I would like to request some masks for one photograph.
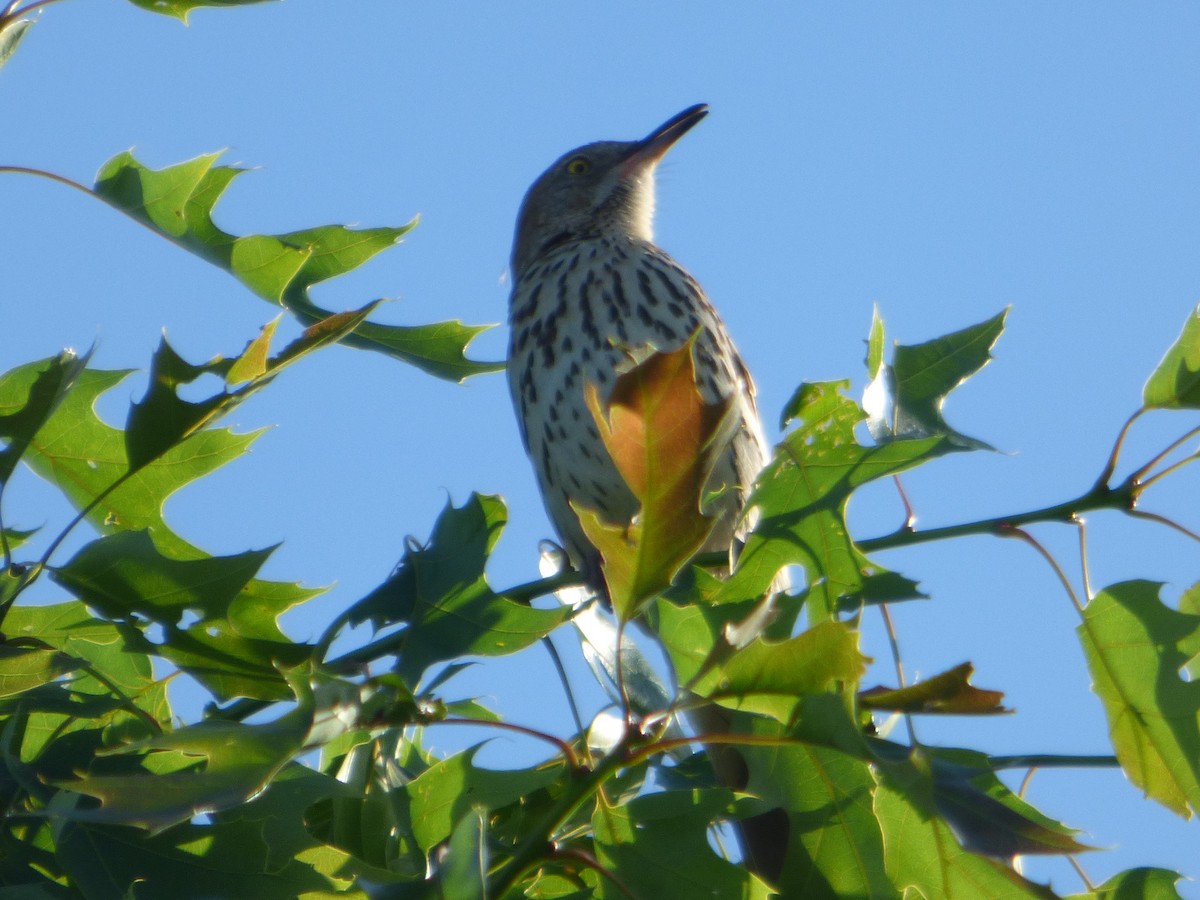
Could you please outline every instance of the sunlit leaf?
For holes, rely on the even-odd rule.
[[[950,827],[938,813],[934,784],[922,759],[914,757],[910,762],[885,764],[877,769],[879,782],[875,792],[875,813],[882,830],[886,872],[898,889],[918,889],[924,897],[968,897],[1043,898],[1053,900],[1054,894],[1046,888],[1028,881],[996,859],[972,853],[961,846]]]
[[[213,209],[227,187],[244,170],[215,164],[219,154],[210,154],[160,170],[147,169],[126,151],[102,166],[94,189],[97,196],[209,262],[229,272],[259,297],[289,309],[307,325],[326,319],[332,314],[311,302],[307,290],[316,283],[350,271],[394,244],[415,225],[366,229],[326,226],[283,234],[238,236],[223,231],[213,221]],[[465,357],[466,346],[488,326],[466,326],[456,320],[418,326],[398,326],[364,322],[338,338],[346,344],[381,352],[412,364],[436,376],[460,381],[471,375],[501,370],[504,363],[478,362]]]
[[[969,683],[974,667],[968,661],[947,671],[902,688],[875,687],[861,692],[858,699],[865,708],[915,713],[970,714],[990,714],[1011,712],[1002,705],[1003,692],[979,689]]]
[[[105,536],[85,546],[71,560],[51,573],[55,581],[112,619],[125,620],[134,612],[164,627],[160,643],[145,642],[142,649],[166,657],[206,685],[221,701],[242,695],[264,699],[285,699],[292,696],[278,667],[296,665],[308,654],[310,647],[289,641],[278,628],[277,616],[320,592],[291,585],[256,582],[253,577],[271,553],[271,549],[224,557],[205,557],[179,560],[162,555],[146,531],[134,531]]]
[[[1200,408],[1200,307],[1190,313],[1179,337],[1167,352],[1145,385],[1143,393],[1143,404],[1149,408],[1195,409]]]
[[[214,897],[252,897],[256,900],[293,900],[298,897],[347,897],[366,900],[368,893],[354,884],[359,877],[381,886],[395,879],[385,868],[371,866],[341,850],[313,839],[304,826],[305,810],[330,797],[344,795],[347,789],[336,780],[296,764],[284,769],[264,794],[227,812],[217,814],[211,823],[185,823],[158,834],[132,837],[128,827],[75,821],[61,822],[58,849],[66,864],[73,883],[89,897],[124,898],[133,884],[139,896],[177,900],[207,900]]]
[[[588,385],[588,403],[605,446],[640,507],[634,523],[610,523],[594,511],[576,508],[583,529],[602,556],[604,574],[614,611],[625,620],[634,617],[643,603],[668,586],[682,567],[702,548],[716,522],[701,512],[701,505],[712,469],[729,439],[730,403],[705,404],[697,386],[691,341],[673,352],[653,354],[617,378],[611,393],[603,404],[594,385]]]
[[[756,837],[755,844],[779,873],[775,883],[785,897],[898,897],[884,873],[882,839],[872,809],[873,778],[863,754],[849,754],[833,748],[789,741],[773,746],[756,745],[737,748],[749,765],[747,791],[777,810],[746,823]],[[794,736],[796,731],[762,718],[754,720],[749,732],[760,738]],[[807,711],[821,715],[820,706],[812,706]],[[841,722],[853,727],[846,715]],[[844,726],[836,723],[831,734]],[[821,726],[834,724],[828,719]]]
[[[706,791],[677,791],[649,794],[625,804],[612,804],[603,793],[598,795],[592,820],[596,855],[600,862],[617,875],[627,890],[637,897],[697,897],[701,896],[763,898],[770,896],[769,887],[742,867],[716,855],[708,841],[708,827],[713,818],[726,817],[733,811],[733,797],[728,791],[713,789]],[[612,884],[603,882],[599,897],[612,898],[628,896]]]
[[[155,12],[177,18],[186,23],[192,10],[205,7],[222,8],[228,8],[250,5],[269,1],[267,0],[129,0],[136,6]]]
[[[56,357],[25,365],[0,375],[0,487],[6,483],[37,432],[44,425],[85,369],[91,353],[79,357],[72,351],[65,351]]]
[[[0,698],[16,696],[40,685],[54,681],[61,676],[78,668],[82,661],[56,650],[33,646],[20,646],[9,642],[0,645]]]
[[[1200,683],[1183,680],[1180,672],[1200,651],[1200,616],[1170,609],[1159,600],[1161,584],[1140,580],[1118,583],[1100,592],[1084,609],[1084,620],[1077,630],[1084,649],[1095,692],[1103,702],[1116,755],[1131,781],[1172,811],[1188,819],[1200,808]]]
[[[1094,889],[1086,893],[1067,895],[1063,900],[1183,900],[1175,885],[1183,877],[1178,873],[1167,869],[1146,867],[1132,869],[1119,873]]]
[[[951,427],[943,417],[942,408],[947,396],[992,359],[990,351],[1004,329],[1007,310],[986,321],[918,345],[896,345],[888,378],[892,392],[890,433],[895,438],[912,438],[944,436],[960,449],[991,449],[989,445],[961,434]]]
[[[688,684],[694,693],[720,701],[727,700],[740,709],[757,711],[779,716],[781,710],[790,710],[795,700],[806,694],[821,693],[842,682],[856,682],[865,671],[866,659],[859,651],[857,633],[843,623],[830,621],[823,622],[787,640],[771,641],[758,637],[742,648],[726,650],[719,665],[711,665],[715,648],[720,648],[723,627],[716,611],[700,606],[681,608],[664,601],[657,606],[660,619],[659,631],[675,667],[678,679]],[[785,699],[783,704],[767,702],[770,697]]]
[[[104,493],[103,500],[91,507],[87,518],[101,533],[148,529],[159,548],[180,558],[202,554],[172,532],[162,518],[162,506],[173,492],[241,455],[259,434],[236,435],[226,430],[207,430],[176,446],[139,471],[114,490],[108,491],[129,469],[123,432],[102,421],[93,408],[99,396],[127,377],[127,371],[84,370],[75,389],[61,403],[57,411],[41,429],[26,454],[26,461],[38,474],[57,486],[78,509],[86,508]]]
[[[475,494],[459,509],[448,503],[434,527],[429,543],[425,547],[410,546],[397,572],[357,605],[351,616],[352,624],[370,619],[377,628],[397,622],[406,623],[396,670],[412,683],[419,681],[426,668],[434,663],[468,655],[498,656],[517,652],[552,631],[570,615],[569,609],[538,610],[495,594],[488,585],[484,572],[488,557],[508,518],[500,498]]]
[[[891,442],[870,448],[859,443],[853,430],[865,415],[857,404],[842,395],[846,381],[803,385],[790,407],[801,421],[778,448],[748,501],[759,510],[759,520],[739,558],[735,572],[714,600],[719,603],[762,595],[784,565],[802,564],[808,576],[810,592],[806,605],[813,622],[828,618],[836,608],[862,602],[870,590],[871,578],[891,573],[866,558],[854,545],[846,527],[845,508],[852,492],[869,481],[895,474],[957,449],[944,435]]]
[[[0,69],[4,66],[13,55],[29,28],[33,24],[33,20],[25,18],[18,18],[0,17]]]

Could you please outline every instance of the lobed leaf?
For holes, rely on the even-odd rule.
[[[173,492],[241,455],[261,432],[238,436],[227,430],[207,430],[174,447],[113,488],[130,470],[123,432],[102,421],[93,407],[98,398],[129,375],[128,371],[85,370],[80,375],[76,389],[65,397],[50,420],[40,429],[24,458],[33,470],[58,487],[77,509],[89,509],[86,518],[100,533],[114,533],[121,530],[148,530],[161,550],[181,558],[203,555],[172,532],[162,518],[162,506]]]
[[[1171,610],[1158,598],[1162,585],[1142,580],[1119,583],[1099,592],[1084,609],[1084,620],[1078,629],[1095,690],[1103,703],[1117,759],[1132,782],[1172,811],[1188,819],[1200,808],[1200,684],[1182,679],[1181,672],[1200,652],[1200,615]]]
[[[403,226],[365,229],[328,226],[275,235],[236,236],[223,231],[213,221],[213,209],[233,179],[245,170],[215,164],[220,154],[210,154],[160,170],[148,169],[127,152],[114,157],[100,169],[94,189],[96,196],[210,263],[227,271],[260,297],[289,310],[308,325],[328,318],[332,313],[312,303],[307,291],[315,284],[354,269],[395,243],[415,225],[415,220]],[[501,370],[504,364],[473,361],[465,356],[466,345],[489,326],[469,326],[455,321],[419,326],[401,326],[360,323],[337,338],[346,344],[385,353],[439,377],[460,381],[471,375]]]
[[[0,489],[6,484],[36,434],[75,385],[90,359],[91,350],[81,358],[68,349],[55,357],[25,365],[0,375],[0,444]]]
[[[436,523],[427,547],[410,547],[395,574],[353,608],[349,621],[354,625],[370,619],[377,629],[397,621],[405,624],[396,670],[411,683],[416,683],[431,664],[469,655],[497,656],[515,653],[549,633],[568,618],[570,610],[564,607],[548,610],[532,608],[493,593],[484,574],[487,559],[508,519],[501,498],[475,494],[459,509],[449,502]]]
[[[600,863],[620,880],[621,888],[609,880],[602,881],[598,897],[697,897],[701,896],[763,898],[770,896],[769,887],[745,868],[715,855],[707,837],[712,819],[729,816],[733,811],[733,794],[721,789],[688,791],[669,791],[645,795],[626,803],[614,803],[602,791],[597,797],[592,819],[595,854]]]
[[[877,414],[870,423],[872,434],[879,441],[901,438],[944,436],[958,449],[991,449],[989,445],[959,433],[948,424],[941,413],[948,394],[992,359],[990,351],[1002,332],[1007,314],[1006,310],[986,321],[918,345],[895,345],[891,367],[882,362],[883,324],[876,311],[873,319],[868,362],[872,378],[873,410]],[[890,420],[882,418],[884,414],[890,414]]]
[[[433,765],[402,788],[408,798],[414,834],[421,848],[428,851],[450,836],[456,824],[474,808],[479,807],[493,811],[517,802],[527,795],[559,780],[566,772],[564,763],[548,763],[536,768],[500,771],[475,767],[473,759],[479,748],[477,746]]]
[[[934,785],[926,763],[919,755],[904,763],[891,763],[878,767],[878,784],[874,797],[874,811],[883,833],[884,860],[887,873],[894,884],[903,891],[914,889],[926,897],[1054,898],[1054,894],[1045,887],[1030,882],[997,860],[970,852],[960,845],[949,824],[940,816]]]
[[[895,474],[958,448],[945,435],[899,440],[869,448],[859,443],[853,432],[865,415],[857,404],[842,395],[846,381],[803,385],[788,408],[801,421],[777,449],[775,457],[764,471],[747,503],[757,509],[759,519],[740,556],[734,573],[713,601],[721,604],[764,594],[780,568],[794,564],[803,566],[808,576],[809,592],[806,602],[813,621],[829,618],[838,607],[858,605],[884,586],[897,590],[882,590],[887,600],[916,595],[915,584],[868,560],[854,545],[846,527],[845,510],[852,492],[869,481]]]
[[[1200,307],[1190,313],[1179,337],[1169,349],[1145,385],[1143,392],[1143,404],[1147,408],[1200,409]]]
[[[974,670],[973,664],[966,662],[952,669],[903,688],[885,688],[881,686],[862,691],[859,695],[860,706],[870,709],[914,713],[965,714],[995,714],[1012,712],[1002,706],[1003,692],[979,689],[969,683]]]

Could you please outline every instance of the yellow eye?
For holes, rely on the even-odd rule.
[[[569,174],[574,175],[583,175],[588,174],[591,170],[591,163],[586,157],[575,157],[568,162],[566,168]]]

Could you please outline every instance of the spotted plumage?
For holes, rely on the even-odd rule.
[[[596,588],[601,588],[597,554],[584,535],[570,502],[596,510],[615,523],[629,522],[638,506],[604,447],[585,400],[585,383],[593,383],[607,397],[621,367],[651,349],[673,350],[698,333],[694,356],[699,394],[710,403],[733,396],[738,423],[734,436],[714,470],[709,489],[728,487],[715,510],[720,519],[708,549],[729,548],[747,492],[768,456],[749,376],[721,320],[694,277],[653,243],[654,170],[663,153],[708,112],[704,105],[689,108],[640,141],[594,143],[573,151],[556,161],[529,189],[519,216],[512,260],[513,290],[510,302],[509,383],[521,430],[550,517],[571,560]]]

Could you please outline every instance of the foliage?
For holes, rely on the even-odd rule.
[[[801,385],[783,412],[790,428],[751,496],[757,517],[731,574],[718,580],[695,555],[712,526],[701,513],[710,462],[728,417],[696,396],[688,351],[650,355],[622,377],[610,403],[591,403],[606,442],[644,510],[636,527],[617,531],[587,510],[579,511],[602,554],[617,625],[584,630],[595,605],[530,605],[577,583],[569,571],[504,591],[489,583],[486,565],[507,520],[501,499],[480,494],[444,509],[426,545],[411,544],[395,573],[309,644],[290,639],[277,618],[319,592],[257,577],[272,548],[216,557],[178,536],[163,521],[162,506],[174,492],[244,454],[255,439],[218,423],[245,399],[334,342],[374,350],[454,381],[497,368],[464,355],[478,328],[451,321],[407,329],[368,322],[379,301],[336,315],[311,303],[308,287],[351,270],[396,241],[410,226],[356,230],[333,225],[280,235],[231,236],[213,223],[213,206],[239,172],[205,156],[155,172],[123,153],[102,167],[94,189],[75,185],[230,274],[255,295],[287,309],[308,325],[299,340],[274,349],[275,320],[236,355],[191,364],[163,340],[150,361],[150,385],[118,429],[99,418],[95,404],[129,373],[91,368],[89,354],[62,353],[0,374],[0,503],[21,462],[60,491],[78,514],[52,535],[0,525],[0,797],[0,896],[39,898],[383,896],[396,897],[848,896],[1054,896],[1009,865],[1013,857],[1090,849],[1012,792],[996,774],[1010,765],[1066,766],[1098,760],[1040,755],[1015,763],[979,752],[885,739],[876,729],[880,716],[1005,713],[1000,692],[972,686],[970,663],[915,683],[865,689],[859,627],[864,607],[922,597],[915,582],[872,561],[871,551],[975,534],[1019,537],[1042,549],[1022,527],[1107,508],[1135,515],[1145,489],[1197,457],[1176,458],[1200,425],[1120,482],[1112,481],[1130,417],[1094,487],[1080,497],[1008,516],[860,540],[847,527],[846,506],[860,487],[986,444],[957,432],[941,414],[946,395],[987,363],[1005,314],[920,345],[895,347],[889,363],[879,314],[868,337],[868,391],[862,405],[845,395],[846,381]],[[1080,614],[1079,639],[1112,732],[1113,758],[1150,799],[1187,818],[1200,808],[1200,689],[1193,683],[1200,651],[1200,584],[1172,610],[1151,581],[1126,581],[1080,599],[1063,578]],[[515,653],[575,621],[583,649],[616,673],[617,729],[556,735],[530,731],[453,692],[453,676],[471,661]],[[474,749],[442,759],[424,744],[429,727],[453,721],[517,730],[546,742],[544,763],[503,773],[476,766]],[[1144,409],[1200,409],[1200,313],[1194,312],[1145,387]],[[775,822],[779,859],[753,871],[712,837],[727,823],[765,821]],[[1147,868],[1123,872],[1085,897],[1175,897],[1176,873]],[[699,735],[713,753],[732,748],[746,766],[745,784],[730,786],[677,723],[684,711],[720,713]],[[167,696],[165,672],[194,680],[214,701],[199,720],[181,723]],[[635,645],[619,643],[630,620],[667,653],[679,688],[657,681]],[[0,65],[14,52],[30,21],[14,3],[0,17]],[[382,636],[337,658],[328,649],[344,626],[369,621]],[[238,5],[236,0],[133,2],[183,19],[195,7]],[[802,589],[766,597],[785,566],[804,571]],[[26,594],[42,578],[62,590],[62,602],[38,606]],[[96,536],[63,561],[63,540],[83,526]],[[216,377],[223,387],[197,401],[194,388]]]

